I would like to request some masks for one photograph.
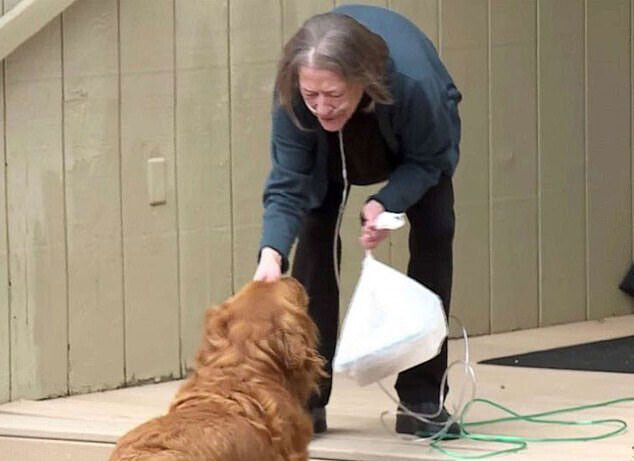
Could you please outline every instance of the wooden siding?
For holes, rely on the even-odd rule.
[[[261,220],[261,191],[269,166],[270,103],[275,69],[282,45],[307,17],[348,1],[321,0],[79,0],[0,63],[0,401],[86,392],[184,375],[200,342],[202,315],[206,307],[220,302],[250,279],[255,268]],[[617,289],[634,254],[632,163],[632,81],[633,0],[377,0],[367,3],[391,8],[406,15],[429,34],[463,94],[461,159],[455,178],[457,226],[452,310],[474,335],[632,313],[632,300]],[[363,253],[358,244],[358,210],[375,187],[353,189],[343,222],[342,307],[353,292]],[[396,231],[376,255],[403,271],[407,264],[407,231]],[[18,0],[0,0],[7,12]]]

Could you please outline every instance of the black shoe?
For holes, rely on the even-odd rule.
[[[324,407],[319,407],[311,409],[311,414],[313,426],[313,434],[319,434],[327,432],[326,411]]]
[[[406,413],[399,408],[397,412],[396,421],[396,433],[416,435],[422,437],[430,437],[441,431],[450,417],[449,413],[443,408],[440,414],[433,418],[428,418],[431,422],[422,421]],[[439,405],[429,402],[409,404],[401,401],[401,404],[414,413],[427,414],[436,414]],[[461,433],[460,426],[457,422],[452,422],[446,431],[440,438],[445,439],[455,439],[459,438]]]

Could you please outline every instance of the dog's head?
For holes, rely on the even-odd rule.
[[[302,285],[293,278],[287,277],[275,282],[250,282],[237,293],[220,306],[208,309],[206,314],[204,343],[198,358],[198,367],[211,366],[232,366],[240,364],[263,374],[274,374],[276,379],[284,379],[288,384],[289,389],[304,403],[312,391],[316,390],[318,377],[324,376],[323,360],[316,351],[317,339],[317,329],[307,312],[308,298]]]

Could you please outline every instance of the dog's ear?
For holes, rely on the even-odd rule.
[[[320,374],[320,370],[323,365],[323,359],[316,350],[312,341],[303,333],[291,333],[287,331],[280,333],[284,360],[284,364],[287,370],[292,373],[298,372],[302,374],[307,372]]]
[[[302,403],[306,403],[311,392],[318,392],[318,379],[328,376],[324,370],[324,360],[318,353],[312,344],[310,338],[302,334],[286,332],[280,331],[278,335],[283,362],[284,372],[290,384],[290,389]]]
[[[284,364],[287,370],[291,371],[295,371],[303,368],[303,366],[308,358],[308,346],[305,339],[302,335],[294,333],[280,332],[280,338],[283,352]]]
[[[220,305],[208,308],[205,314],[205,333],[206,337],[218,337],[216,336],[226,337],[228,329],[229,317],[227,302]]]
[[[209,307],[205,313],[204,330],[201,347],[199,349],[197,355],[197,367],[206,366],[216,352],[226,348],[228,345],[227,335],[230,318],[226,303],[219,306]]]

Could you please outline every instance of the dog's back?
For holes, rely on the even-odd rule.
[[[205,412],[198,408],[182,411],[177,410],[149,421],[134,429],[118,442],[109,461],[249,461],[254,460],[275,461],[275,458],[270,456],[270,443],[262,432],[258,431],[245,419]]]
[[[301,284],[289,278],[274,283],[252,282],[218,308],[207,309],[204,340],[197,357],[194,372],[179,390],[167,414],[149,421],[132,430],[119,440],[109,461],[303,461],[308,459],[307,447],[312,437],[312,422],[305,408],[307,397],[316,389],[318,377],[323,376],[323,360],[316,352],[316,327],[307,314],[307,298]]]

